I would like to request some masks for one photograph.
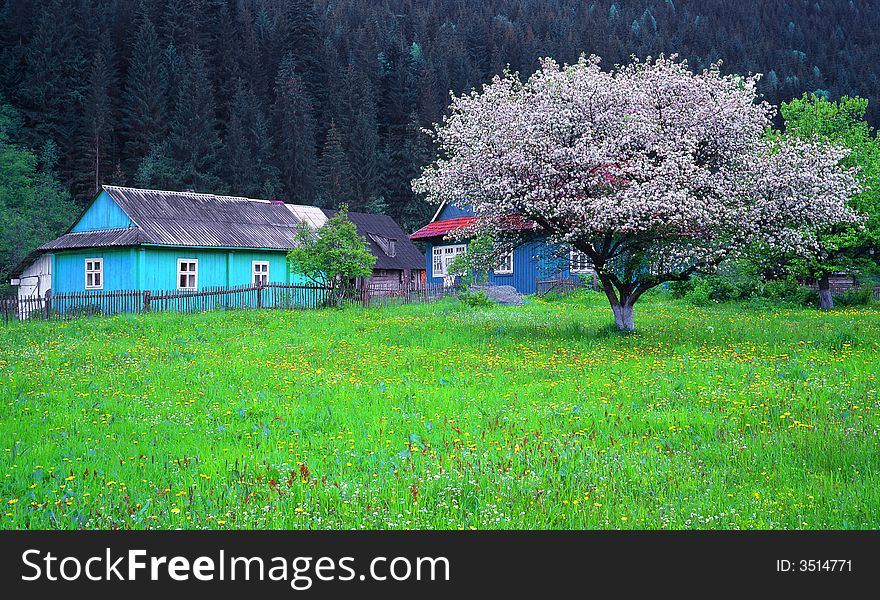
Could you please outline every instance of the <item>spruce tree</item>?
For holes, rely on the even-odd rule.
[[[213,91],[201,50],[197,48],[192,51],[182,71],[178,87],[174,118],[172,122],[169,141],[171,155],[179,175],[180,185],[186,188],[204,192],[219,191],[220,187],[218,155],[220,144]]]
[[[274,122],[277,144],[276,154],[281,169],[283,189],[290,201],[302,204],[313,204],[316,200],[318,188],[318,167],[316,155],[315,125],[311,98],[295,68],[292,58],[288,57],[281,66],[276,82],[276,100],[274,108]]]
[[[164,51],[155,28],[148,15],[143,15],[134,38],[123,99],[122,110],[122,133],[125,139],[124,146],[124,164],[129,171],[133,172],[150,151],[150,147],[163,139],[167,132],[166,105],[165,101],[167,90],[163,76]]]
[[[231,105],[225,147],[227,154],[227,179],[234,194],[249,196],[274,196],[280,188],[278,170],[272,163],[272,151],[271,138],[267,121],[257,98],[240,78],[236,84],[236,88]]]
[[[342,137],[334,122],[330,124],[321,156],[319,165],[321,176],[321,188],[319,200],[319,205],[326,208],[335,208],[349,203],[354,194],[352,178],[351,167],[343,146]]]

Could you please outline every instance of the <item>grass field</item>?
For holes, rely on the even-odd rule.
[[[302,312],[248,311],[89,318],[66,323],[28,323],[0,329],[0,528],[880,528],[880,310],[762,310],[731,306],[698,309],[657,295],[637,307],[635,335],[623,336],[609,330],[610,312],[601,296],[587,295],[551,303],[473,310],[449,300],[423,306]]]

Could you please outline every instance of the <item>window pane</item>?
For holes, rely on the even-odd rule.
[[[196,283],[195,276],[196,275],[192,274],[190,275],[189,276],[189,282],[188,287],[192,288],[196,288]]]
[[[101,285],[101,275],[99,272],[94,274],[94,285],[97,287]]]

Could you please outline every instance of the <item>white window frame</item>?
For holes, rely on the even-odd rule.
[[[584,253],[578,250],[572,249],[569,254],[569,272],[573,274],[582,274],[593,273],[595,269],[591,259]],[[579,266],[577,267],[574,265],[580,265],[583,260],[590,266],[583,267]]]
[[[432,277],[437,278],[443,278],[447,276],[448,265],[456,256],[466,253],[467,244],[449,244],[451,245],[435,246],[432,249]],[[438,270],[438,258],[440,268]]]
[[[177,277],[176,281],[177,285],[177,290],[184,291],[194,291],[198,290],[198,259],[190,258],[178,258],[177,263]],[[181,286],[181,278],[182,274],[188,276],[192,275],[194,280],[194,284],[192,287],[188,286]],[[182,264],[193,265],[194,269],[181,270]]]
[[[502,255],[500,264],[494,270],[495,275],[512,275],[514,272],[514,253],[512,251]]]
[[[100,290],[104,289],[104,271],[103,258],[86,258],[84,263],[85,269],[85,290]],[[95,284],[95,276],[97,276],[99,283]],[[91,284],[90,281],[90,275],[91,277]]]
[[[254,260],[252,263],[252,285],[256,286],[259,285],[264,286],[269,283],[270,263],[269,261],[260,261]],[[263,279],[258,283],[258,277]]]

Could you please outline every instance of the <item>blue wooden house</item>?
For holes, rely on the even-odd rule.
[[[11,284],[19,286],[19,298],[41,296],[50,289],[54,294],[89,291],[135,290],[140,291],[197,291],[215,287],[227,287],[274,283],[307,283],[300,276],[289,272],[285,256],[292,246],[294,229],[303,220],[318,228],[335,212],[315,207],[287,204],[279,200],[265,200],[184,192],[145,190],[104,185],[100,192],[68,232],[38,248],[13,271]],[[420,279],[423,266],[422,255],[396,223],[385,215],[348,213],[377,258],[374,273],[375,280],[404,282]]]
[[[504,256],[500,264],[488,272],[489,284],[513,286],[520,294],[534,294],[537,290],[537,284],[540,279],[561,278],[567,279],[594,275],[593,265],[586,255],[576,250],[570,251],[537,239],[523,244]],[[426,245],[425,264],[427,281],[432,284],[450,284],[453,278],[448,271],[448,266],[454,257],[465,252],[467,245],[466,240],[457,241],[448,238],[449,234],[472,223],[474,219],[473,212],[444,202],[439,208],[430,222],[424,227],[410,235],[410,239],[423,241]]]

